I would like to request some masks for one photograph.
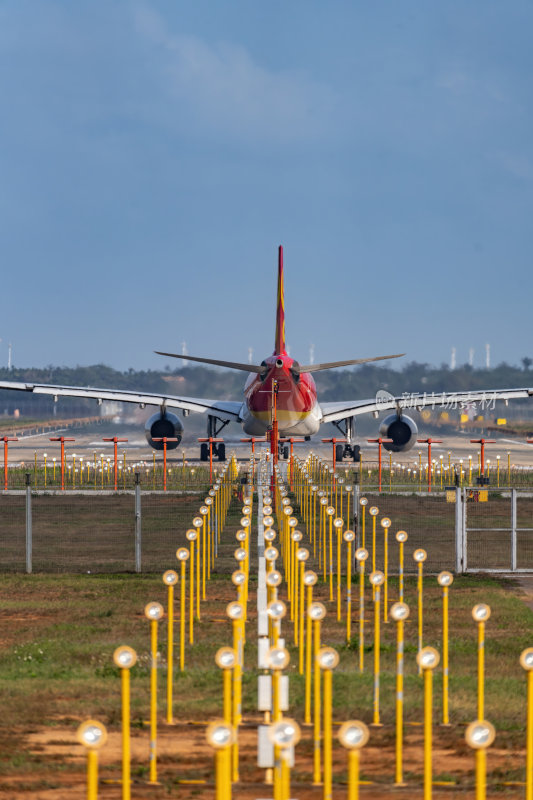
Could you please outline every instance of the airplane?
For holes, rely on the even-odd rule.
[[[181,441],[184,429],[180,418],[169,409],[180,409],[184,417],[194,412],[207,415],[207,437],[217,438],[224,427],[232,421],[240,422],[246,435],[258,437],[265,435],[271,429],[274,397],[280,438],[302,436],[308,439],[319,431],[322,424],[331,423],[339,430],[346,442],[336,445],[336,461],[348,458],[359,461],[361,448],[355,442],[355,418],[362,414],[372,413],[376,419],[382,411],[393,411],[382,420],[379,429],[379,436],[390,441],[382,443],[391,452],[409,451],[417,441],[418,429],[414,420],[405,413],[406,409],[413,408],[419,411],[426,407],[464,407],[469,404],[532,397],[533,388],[463,392],[409,393],[396,397],[381,391],[374,399],[327,402],[319,402],[313,372],[402,357],[398,354],[305,365],[301,365],[287,354],[285,340],[283,249],[281,245],[278,250],[278,275],[275,344],[273,354],[257,365],[158,351],[159,355],[243,371],[249,374],[244,386],[244,401],[217,400],[109,389],[1,381],[0,388],[52,395],[56,402],[59,396],[93,398],[100,404],[105,400],[137,404],[141,408],[152,405],[160,409],[146,420],[145,433],[149,445],[156,450],[163,450],[163,443],[153,440],[165,437],[177,440],[166,444],[167,449],[175,449]],[[213,454],[221,461],[225,460],[225,444],[213,442]],[[208,460],[208,444],[203,442],[200,455],[202,461]],[[281,450],[281,456],[288,457],[288,446]]]

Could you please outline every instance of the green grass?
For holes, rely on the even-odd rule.
[[[88,715],[102,720],[112,731],[120,729],[120,675],[111,658],[119,644],[130,644],[138,653],[139,661],[132,671],[132,728],[145,731],[149,708],[149,624],[142,612],[147,601],[158,600],[166,607],[167,590],[158,574],[50,575],[3,574],[0,580],[0,615],[3,621],[0,648],[0,696],[2,700],[2,725],[0,729],[0,774],[26,776],[28,786],[39,786],[32,778],[43,769],[44,756],[24,750],[24,736],[43,727],[69,727],[73,742],[76,726]],[[476,689],[477,629],[470,612],[477,602],[488,602],[493,613],[486,627],[486,717],[497,726],[497,747],[512,752],[525,744],[525,675],[518,662],[521,650],[533,644],[533,616],[512,582],[480,576],[457,576],[450,590],[450,710],[452,730],[435,729],[435,743],[464,751],[463,726],[476,718]],[[182,674],[175,668],[175,713],[180,721],[202,722],[222,714],[221,675],[213,660],[219,646],[231,644],[231,628],[225,616],[225,605],[236,596],[230,577],[241,509],[235,503],[228,519],[219,558],[208,591],[208,602],[202,604],[202,621],[195,624],[195,646],[186,648],[186,671]],[[345,642],[345,621],[337,623],[334,604],[328,600],[328,587],[319,582],[313,596],[324,601],[329,611],[323,626],[322,641],[339,649],[340,663],[334,674],[334,718],[337,723],[352,716],[372,722],[373,611],[370,590],[366,588],[365,672],[358,673],[358,576],[354,576],[352,640]],[[404,707],[406,723],[423,721],[422,684],[415,663],[417,645],[416,580],[410,575],[405,580],[405,599],[412,612],[406,626]],[[385,726],[372,736],[386,749],[394,743],[396,637],[395,623],[381,623],[381,720]],[[255,598],[256,580],[252,580],[243,684],[244,716],[256,720],[257,664]],[[433,575],[424,577],[424,642],[441,650],[442,592]],[[291,653],[290,674],[291,716],[303,720],[304,680],[297,672],[298,652],[292,645],[292,625],[287,617],[282,626]],[[167,662],[167,620],[159,625],[160,668],[159,672],[160,710],[162,716]],[[442,677],[440,667],[434,677],[435,722],[440,720]],[[523,769],[515,763],[500,771],[499,781],[523,776]],[[389,606],[398,596],[398,582],[394,577],[389,582]],[[72,765],[53,762],[53,770],[72,770]],[[309,749],[308,731],[299,747],[303,754]],[[171,550],[167,566],[176,566]],[[312,558],[308,566],[317,570],[318,564]],[[135,765],[139,777],[144,767]],[[177,616],[179,592],[175,592]]]

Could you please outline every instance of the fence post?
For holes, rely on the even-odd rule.
[[[463,555],[464,551],[464,536],[463,517],[462,494],[461,488],[457,487],[455,490],[456,497],[455,498],[455,553],[456,559],[455,570],[458,575],[464,571]]]
[[[516,571],[517,567],[517,490],[513,487],[511,490],[511,571]]]
[[[140,473],[136,471],[135,476],[135,571],[140,574],[141,570],[141,524],[142,520],[141,513],[141,496]]]
[[[30,575],[32,572],[32,516],[31,493],[31,476],[28,471],[25,476],[26,486],[26,572]]]

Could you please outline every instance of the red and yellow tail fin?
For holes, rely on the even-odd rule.
[[[279,245],[278,262],[278,276],[277,299],[276,322],[275,345],[274,355],[285,354],[285,324],[284,301],[283,263],[283,247]]]

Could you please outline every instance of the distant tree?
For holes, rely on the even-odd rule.
[[[530,368],[533,363],[533,359],[532,359],[528,357],[525,357],[521,359],[521,360],[524,370],[525,371],[529,371]]]

